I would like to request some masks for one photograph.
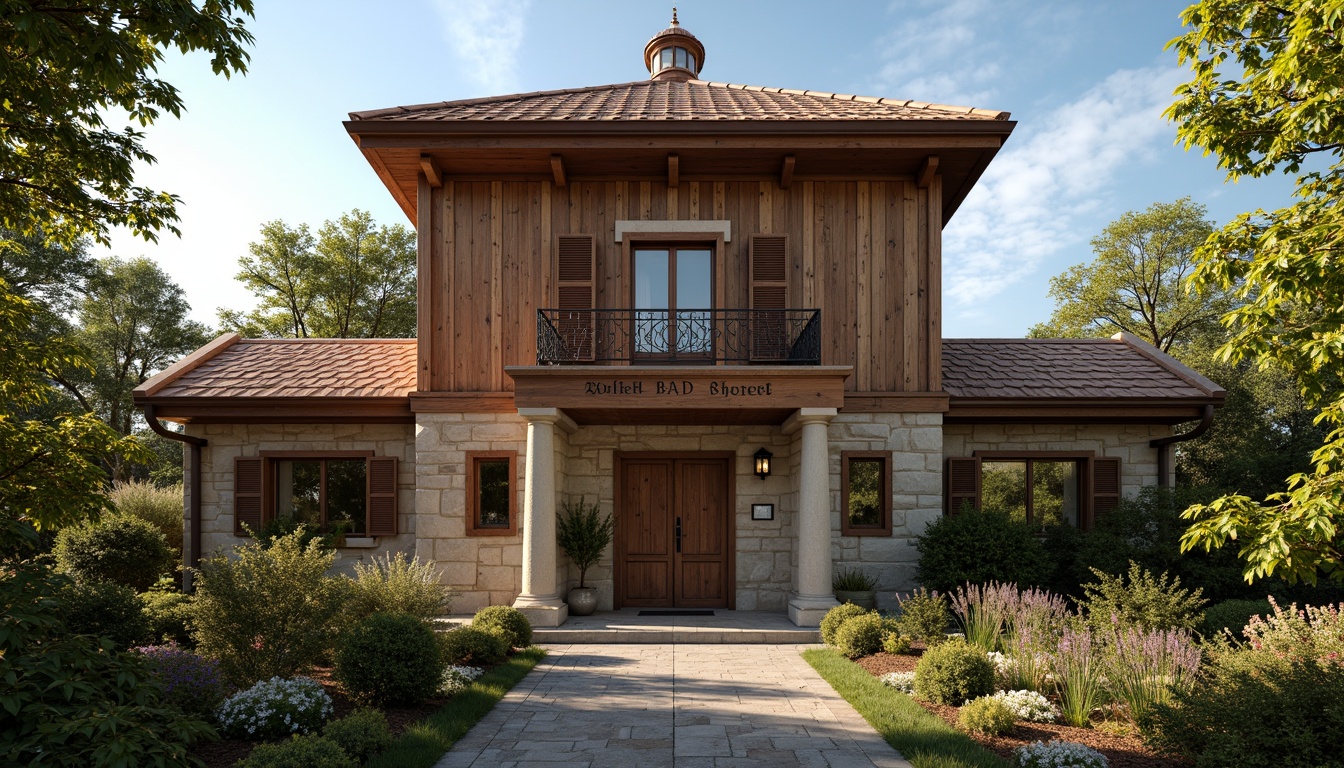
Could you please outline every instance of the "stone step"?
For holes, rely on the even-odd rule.
[[[570,617],[560,628],[533,627],[533,643],[544,644],[812,644],[821,643],[818,628],[795,626],[783,612],[715,610],[713,616],[640,616],[637,608],[618,611],[600,612],[584,617]],[[471,616],[454,616],[438,619],[442,629],[470,622]]]

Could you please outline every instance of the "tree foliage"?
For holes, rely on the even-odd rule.
[[[253,0],[139,0],[130,3],[113,0],[0,0],[0,141],[0,226],[23,236],[43,232],[48,238],[72,247],[85,235],[106,243],[111,226],[124,226],[151,241],[163,227],[175,232],[177,197],[134,184],[134,165],[155,160],[143,146],[144,132],[133,127],[115,128],[108,123],[122,114],[143,129],[165,113],[180,117],[182,101],[176,88],[155,75],[165,49],[207,52],[214,72],[226,76],[246,70],[251,35],[244,27],[244,17],[253,16]]]
[[[1218,320],[1230,307],[1230,298],[1225,290],[1187,291],[1185,283],[1194,268],[1193,254],[1213,229],[1205,208],[1186,197],[1171,203],[1155,203],[1143,212],[1128,212],[1110,224],[1092,242],[1095,260],[1072,267],[1051,279],[1049,293],[1057,305],[1049,321],[1032,328],[1030,336],[1077,338],[1109,336],[1120,330],[1131,333],[1168,352],[1177,344],[1218,329]]]
[[[1308,407],[1320,407],[1320,421],[1331,429],[1325,443],[1314,453],[1312,470],[1289,478],[1287,490],[1260,503],[1245,495],[1227,496],[1186,511],[1191,524],[1182,546],[1212,548],[1236,540],[1248,580],[1280,573],[1285,579],[1314,581],[1321,575],[1344,581],[1344,540],[1339,525],[1344,498],[1344,301],[1344,273],[1338,266],[1344,247],[1344,104],[1338,92],[1344,77],[1344,0],[1291,0],[1273,5],[1251,0],[1203,0],[1182,13],[1187,32],[1171,42],[1182,64],[1190,66],[1194,77],[1177,90],[1178,100],[1166,111],[1184,144],[1214,155],[1231,180],[1280,172],[1298,174],[1295,203],[1282,209],[1245,213],[1215,232],[1196,253],[1195,288],[1232,291],[1241,303],[1224,319],[1232,335],[1219,352],[1229,360],[1279,366],[1295,378]]]
[[[221,324],[251,337],[328,338],[412,338],[416,331],[416,245],[414,233],[400,224],[377,226],[369,213],[355,209],[336,220],[324,222],[315,239],[305,224],[293,227],[279,220],[262,225],[260,241],[249,244],[249,255],[240,258],[238,279],[260,299],[258,308],[247,313],[221,309]]]

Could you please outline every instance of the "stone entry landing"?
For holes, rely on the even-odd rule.
[[[439,761],[435,768],[507,768],[543,762],[594,768],[911,768],[885,741],[801,659],[799,645],[573,645],[548,646],[549,655]]]
[[[818,629],[796,627],[783,612],[714,610],[714,616],[639,616],[641,609],[632,608],[618,611],[599,612],[587,617],[571,617],[559,628],[534,628],[534,642],[540,644],[600,643],[605,644],[804,644],[820,643]]]

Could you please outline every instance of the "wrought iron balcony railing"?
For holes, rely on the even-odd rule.
[[[668,310],[616,309],[575,310],[538,309],[537,364],[771,364],[820,365],[821,352],[820,309],[690,309]]]

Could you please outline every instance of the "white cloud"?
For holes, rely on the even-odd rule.
[[[990,57],[995,47],[993,42],[978,38],[976,28],[994,28],[985,19],[1001,12],[1003,7],[990,0],[923,0],[917,3],[904,2],[890,8],[903,19],[879,41],[881,65],[875,76],[875,86],[881,93],[895,97],[981,107],[994,94],[994,81],[1000,77],[1000,67]]]
[[[434,4],[443,22],[452,53],[461,61],[474,81],[488,93],[505,93],[517,89],[517,61],[532,0],[435,0]]]
[[[1171,128],[1161,115],[1183,73],[1173,67],[1117,71],[1072,103],[1060,107],[1030,128],[1022,124],[968,197],[944,233],[945,272],[943,297],[952,305],[969,310],[976,304],[1003,292],[1036,269],[1041,262],[1084,236],[1076,230],[1076,218],[1100,205],[1119,172],[1169,143]]]

